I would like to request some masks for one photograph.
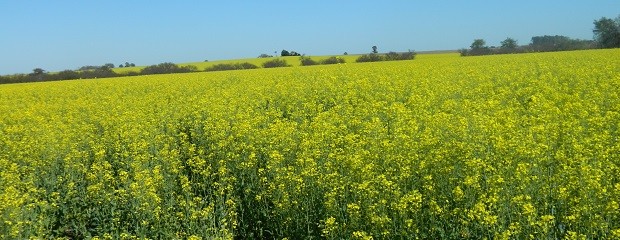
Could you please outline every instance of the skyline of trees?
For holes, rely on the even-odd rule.
[[[593,21],[594,26],[593,30],[593,40],[572,39],[566,36],[558,35],[553,35],[534,36],[528,45],[518,45],[518,41],[510,37],[500,42],[499,47],[491,46],[487,46],[486,41],[482,38],[474,39],[469,49],[459,49],[461,56],[473,56],[493,54],[521,53],[534,52],[561,51],[600,48],[620,48],[620,15],[614,19],[605,17]],[[117,66],[111,63],[107,63],[100,66],[95,66],[87,65],[75,70],[65,70],[52,74],[50,74],[42,68],[35,68],[32,73],[24,74],[0,75],[0,84],[5,83],[26,82],[50,80],[58,80],[57,78],[75,79],[80,78],[103,77],[112,77],[120,75],[111,70]],[[282,50],[280,56],[303,56],[295,51]],[[119,68],[126,67],[136,67],[134,63],[125,62],[118,65]],[[378,54],[378,49],[376,45],[372,47],[371,54]],[[149,74],[147,72],[133,72],[125,75]],[[174,69],[183,72],[194,71],[194,69]],[[274,57],[272,55],[262,54],[258,58]],[[144,68],[150,70],[157,65],[154,65]],[[273,53],[277,55],[277,50]],[[345,55],[349,54],[345,51]]]

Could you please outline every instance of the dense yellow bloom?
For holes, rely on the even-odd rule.
[[[453,54],[431,56],[422,54],[414,61],[390,62],[129,77],[125,78],[4,85],[0,88],[0,239],[58,238],[73,239],[270,239],[274,238],[389,239],[620,239],[620,90],[620,49],[600,50],[459,58]]]

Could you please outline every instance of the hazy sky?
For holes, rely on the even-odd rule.
[[[519,44],[528,44],[532,36],[545,35],[565,35],[573,38],[592,39],[593,21],[603,16],[613,18],[620,14],[620,0],[527,0],[495,1],[485,0],[391,1],[337,0],[293,1],[159,1],[150,0],[100,1],[54,0],[38,1],[0,0],[0,74],[27,73],[38,67],[51,71],[80,68],[80,66],[130,62],[140,65],[149,65],[164,62],[185,62],[256,57],[262,53],[272,54],[283,49],[292,50],[309,55],[322,55],[369,52],[374,44],[380,52],[390,51],[459,49],[468,47],[475,38],[484,38],[488,45],[498,45],[501,40],[510,37],[517,39]]]

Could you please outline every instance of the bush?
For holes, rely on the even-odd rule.
[[[320,64],[336,64],[345,63],[345,59],[339,57],[335,57],[333,56],[331,57],[320,61]]]
[[[417,54],[418,53],[416,53],[412,51],[408,51],[408,52],[399,53],[395,52],[388,52],[385,56],[385,60],[388,61],[408,60],[413,60]]]
[[[280,59],[274,59],[263,63],[262,66],[265,68],[285,67],[287,67],[292,66],[287,64],[286,60]]]
[[[255,69],[259,67],[255,65],[247,62],[243,62],[245,63],[224,64],[217,64],[210,67],[205,70],[206,71],[217,71],[236,70],[251,69]]]
[[[315,65],[320,64],[314,60],[313,60],[309,57],[301,56],[300,59],[301,66],[308,66]]]
[[[174,63],[166,62],[165,63],[161,63],[157,65],[152,65],[145,68],[141,70],[140,75],[156,74],[179,73],[193,72],[198,70],[195,66],[188,66],[180,67]]]
[[[361,56],[356,59],[356,62],[371,62],[384,61],[384,57],[378,54],[372,53],[370,54],[366,54]]]

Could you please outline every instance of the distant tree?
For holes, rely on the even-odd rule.
[[[135,67],[136,66],[135,63],[131,63],[130,66],[131,67]]]
[[[393,52],[389,52],[385,54],[384,60],[388,61],[407,60],[413,60],[417,54],[415,51],[408,50],[410,51],[402,53]]]
[[[377,54],[378,53],[377,46],[372,46],[372,53]]]
[[[85,65],[87,66],[83,66],[78,69],[78,70],[82,71],[95,70],[100,68],[99,66]]]
[[[130,67],[130,63],[128,62],[126,62],[125,65],[125,67]]]
[[[348,55],[348,52],[344,52],[343,55]]]
[[[609,18],[603,17],[600,19],[594,21],[594,27],[593,31],[595,40],[598,46],[602,48],[615,48],[620,47],[620,15],[614,20]]]
[[[29,77],[32,79],[28,81],[41,81],[46,80],[47,74],[47,72],[41,68],[35,68],[31,74],[29,74]]]
[[[356,62],[371,62],[384,61],[385,59],[385,57],[381,55],[374,53],[370,53],[372,54],[366,54],[359,56],[356,60]]]
[[[176,73],[180,73],[193,72],[198,70],[195,66],[187,66],[181,67],[173,63],[167,62],[163,63],[161,63],[157,65],[153,65],[143,68],[140,73],[144,75],[151,74],[159,74]]]
[[[282,50],[281,52],[281,56],[290,56],[290,52],[286,50]]]
[[[512,50],[516,49],[518,45],[516,40],[509,37],[507,38],[501,42],[501,46],[500,47],[501,49]]]
[[[46,73],[46,71],[44,69],[40,68],[36,68],[32,70],[32,72],[33,70],[32,75],[41,75]]]
[[[245,63],[239,63],[231,64],[233,63],[220,64],[216,64],[210,67],[205,69],[205,71],[219,71],[236,70],[251,69],[255,69],[259,67],[255,65],[247,62],[243,62]]]
[[[264,53],[260,55],[259,54],[258,58],[267,58],[274,57],[272,55],[264,54]]]
[[[290,53],[289,51],[289,56],[301,56],[301,54],[296,52],[297,51],[291,51]]]
[[[56,74],[55,75],[56,80],[68,80],[81,78],[78,72],[71,70],[65,70],[60,72],[59,72]]]
[[[486,48],[486,44],[485,40],[481,39],[475,39],[473,43],[470,46],[471,49],[473,50],[477,50],[481,49]]]
[[[111,69],[115,67],[115,65],[111,63],[107,63],[105,64],[101,67],[106,68],[110,68]]]
[[[461,51],[461,55],[464,56],[474,56],[491,54],[493,52],[486,44],[485,40],[481,39],[475,39],[470,46],[470,49],[468,50]]]
[[[123,66],[123,64],[119,64],[119,66],[117,67],[122,68]]]

